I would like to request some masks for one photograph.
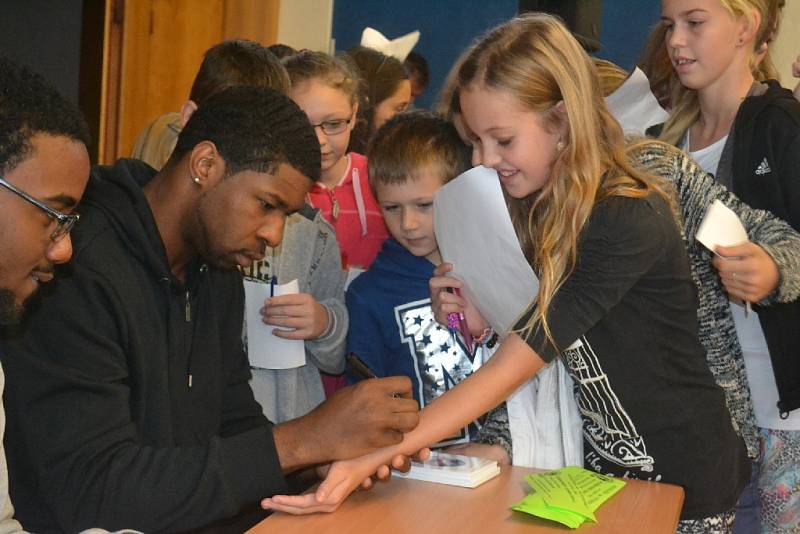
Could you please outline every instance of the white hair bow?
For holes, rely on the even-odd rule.
[[[418,42],[421,33],[417,30],[391,40],[387,39],[382,33],[370,27],[367,27],[363,30],[360,44],[365,47],[371,48],[379,51],[389,56],[394,57],[400,61],[404,61],[407,56]]]

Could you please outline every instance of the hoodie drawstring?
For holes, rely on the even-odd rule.
[[[358,168],[353,168],[352,172],[353,174],[353,185],[357,209],[362,232],[361,233],[362,237],[367,235],[367,230],[368,232],[366,211],[361,186],[360,174]]]

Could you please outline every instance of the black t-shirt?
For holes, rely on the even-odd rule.
[[[743,440],[734,431],[721,389],[715,383],[698,340],[696,311],[697,300],[680,231],[666,202],[655,194],[645,198],[612,197],[598,204],[580,235],[576,268],[554,296],[547,319],[558,349],[548,342],[540,328],[527,337],[526,342],[547,362],[560,353],[576,384],[578,404],[584,423],[584,466],[604,474],[678,484],[686,490],[682,519],[707,517],[733,508],[750,474]],[[532,307],[515,326],[520,329],[530,317]]]

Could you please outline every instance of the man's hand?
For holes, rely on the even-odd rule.
[[[381,465],[373,475],[365,479],[361,484],[360,488],[364,490],[368,490],[372,488],[376,480],[383,482],[390,481],[393,469],[406,474],[410,469],[412,460],[420,462],[426,461],[430,456],[430,449],[424,448],[411,457],[403,455],[397,455],[393,457],[389,465]],[[316,467],[315,471],[319,479],[325,479],[330,469],[331,464],[325,464]]]
[[[301,467],[361,456],[381,447],[393,445],[402,442],[403,434],[414,429],[419,421],[418,403],[412,398],[410,378],[406,377],[391,377],[379,379],[370,379],[342,389],[307,415],[274,427],[273,433],[281,465],[286,473]]]
[[[312,340],[317,338],[327,329],[329,317],[326,308],[314,299],[313,295],[306,293],[297,293],[268,298],[261,310],[262,319],[265,324],[283,328],[290,328],[294,330],[274,330],[273,334],[281,338],[290,339]]]
[[[322,512],[334,512],[351,492],[358,488],[368,489],[373,483],[370,474],[375,473],[380,480],[388,479],[390,471],[389,467],[381,462],[375,463],[376,454],[364,457],[346,461],[336,462],[329,466],[325,466],[319,473],[325,477],[315,493],[309,493],[291,496],[285,495],[278,495],[262,500],[261,504],[262,508],[280,511],[291,514],[300,515]],[[399,455],[392,458],[391,463],[393,468],[406,471],[410,467],[408,456]],[[422,461],[426,460],[431,452],[426,448],[418,452],[415,457]],[[380,472],[385,472],[383,477]]]
[[[778,285],[780,281],[780,276],[777,266],[772,258],[763,248],[751,242],[733,247],[727,247],[717,246],[716,253],[723,257],[716,256],[712,260],[712,264],[718,271],[722,284],[729,295],[740,300],[753,303],[758,302],[768,296]]]

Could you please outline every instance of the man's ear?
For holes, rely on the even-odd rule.
[[[193,113],[197,110],[197,105],[193,100],[188,100],[182,104],[180,111],[180,123],[181,129],[185,127]]]
[[[216,148],[213,142],[205,140],[200,142],[194,147],[190,153],[188,162],[191,180],[200,187],[207,187],[215,185],[225,174],[225,163]]]

